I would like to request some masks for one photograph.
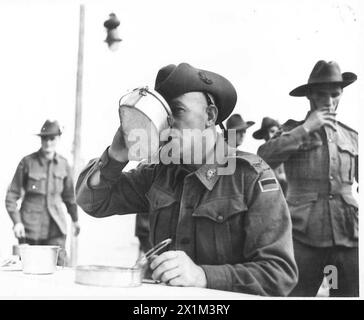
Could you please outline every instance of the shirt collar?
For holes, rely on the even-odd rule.
[[[195,174],[204,186],[210,191],[214,188],[215,185],[219,178],[218,171],[218,165],[216,164],[203,164],[196,172],[195,170]]]

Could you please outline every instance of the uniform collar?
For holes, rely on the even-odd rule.
[[[204,186],[210,191],[214,188],[215,185],[219,178],[218,171],[218,165],[216,164],[203,164],[196,172],[195,170],[195,174]]]
[[[45,158],[41,149],[39,149],[37,153],[37,157],[40,164],[41,165],[43,166],[44,165],[47,163],[47,159]],[[59,161],[59,156],[56,152],[53,159],[52,159],[55,164],[56,162],[56,165]]]
[[[236,154],[236,149],[228,145],[224,140],[222,135],[218,134],[217,138],[217,142],[215,144],[214,151],[220,152],[223,151],[223,153],[220,157],[219,162],[215,153],[214,160],[202,165],[196,169],[193,166],[184,164],[170,164],[171,168],[175,167],[173,177],[174,175],[174,181],[171,187],[175,188],[177,184],[181,183],[186,176],[196,175],[196,176],[206,188],[210,191],[212,190],[219,179],[219,168],[223,167],[227,164],[228,158]],[[222,144],[223,148],[216,148],[217,144]]]
[[[228,160],[228,157],[234,156],[236,153],[236,149],[228,145],[224,140],[223,135],[218,135],[216,144],[214,149],[215,153],[223,150],[224,154],[220,156],[222,157],[220,161],[217,160],[217,156],[214,157],[214,163],[209,164],[205,164],[195,171],[194,173],[205,187],[211,192],[220,177],[219,170],[217,169],[224,167]],[[216,145],[221,143],[223,144],[224,148],[220,148],[216,149]]]

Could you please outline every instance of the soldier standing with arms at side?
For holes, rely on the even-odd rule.
[[[359,296],[358,245],[358,205],[352,194],[352,187],[354,179],[358,180],[358,135],[356,131],[336,120],[336,111],[344,88],[354,82],[358,77],[352,72],[341,73],[339,65],[335,62],[318,61],[314,67],[307,84],[298,87],[290,92],[290,96],[307,97],[310,103],[310,109],[304,121],[289,120],[284,124],[280,133],[259,148],[258,153],[273,169],[284,163],[288,184],[287,200],[292,218],[295,255],[299,270],[299,281],[291,296],[315,296],[321,284],[326,266],[334,266],[337,270],[338,287],[330,290],[330,296]]]
[[[56,152],[57,144],[62,133],[59,125],[57,121],[54,122],[47,120],[42,127],[41,131],[38,135],[41,139],[41,148],[36,152],[26,156],[20,161],[6,195],[6,208],[14,224],[13,228],[15,237],[22,243],[27,243],[31,245],[58,245],[62,248],[65,249],[67,227],[62,205],[65,204],[74,224],[72,224],[74,235],[78,235],[80,230],[71,169],[66,159]],[[64,253],[60,253],[58,260],[58,264],[63,266],[66,262],[66,258]],[[18,199],[22,199],[21,206],[19,210],[17,203]]]

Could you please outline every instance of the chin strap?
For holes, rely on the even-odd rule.
[[[221,128],[223,135],[225,141],[227,141],[228,137],[228,132],[224,126],[222,122],[220,124],[219,122],[219,127]]]

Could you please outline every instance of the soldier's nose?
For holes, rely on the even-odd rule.
[[[333,101],[332,97],[326,97],[326,99],[324,101],[324,105],[327,107],[332,107],[333,105]]]

